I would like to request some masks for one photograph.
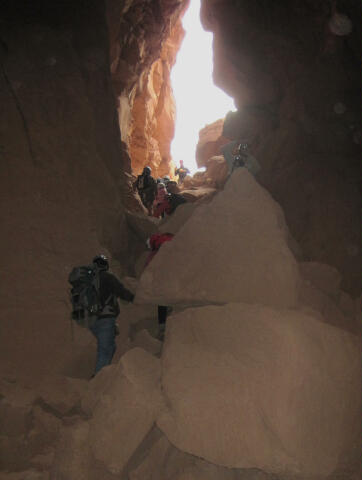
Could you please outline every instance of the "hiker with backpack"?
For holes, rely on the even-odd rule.
[[[147,209],[150,216],[152,213],[152,205],[154,201],[155,197],[157,193],[157,183],[151,175],[151,168],[147,165],[143,170],[142,174],[138,176],[136,180],[133,185],[133,189],[137,190],[143,204]]]
[[[97,255],[93,260],[91,265],[75,267],[69,275],[69,281],[72,286],[71,293],[71,299],[73,308],[72,317],[79,325],[89,329],[97,339],[97,357],[94,375],[105,366],[110,364],[116,350],[115,337],[117,333],[116,319],[120,312],[117,298],[130,302],[132,302],[134,297],[133,293],[126,289],[122,284],[112,273],[108,272],[109,268],[109,263],[106,255]]]
[[[247,143],[241,143],[238,141],[232,141],[222,147],[221,150],[227,164],[228,168],[228,177],[230,177],[235,169],[240,168],[245,168],[249,170],[254,176],[260,171],[260,165],[256,158],[250,153],[249,146]]]
[[[158,186],[158,193],[154,202],[153,207],[153,216],[156,218],[162,218],[166,215],[171,215],[176,209],[179,205],[187,202],[185,198],[181,194],[177,193],[168,193],[163,183],[159,183]]]
[[[168,192],[171,193],[178,193],[179,191],[179,189],[177,185],[177,182],[173,180],[171,180],[169,176],[165,176],[162,180],[165,185]]]
[[[177,176],[179,177],[178,182],[178,184],[182,184],[188,173],[190,173],[189,169],[188,168],[184,166],[183,160],[180,160],[180,167],[175,169],[175,176]]]
[[[163,244],[172,240],[175,234],[169,233],[157,233],[150,236],[147,241],[146,244],[150,252],[146,262],[145,269],[157,253]],[[158,305],[158,313],[159,335],[159,339],[163,342],[166,325],[166,323],[168,312],[170,307]]]

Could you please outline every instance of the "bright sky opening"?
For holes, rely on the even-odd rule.
[[[177,115],[175,129],[175,136],[171,145],[171,152],[174,163],[179,167],[179,160],[184,160],[185,166],[189,168],[191,173],[195,173],[197,169],[195,154],[199,131],[206,125],[224,117],[228,111],[235,109],[233,99],[220,89],[214,85],[212,77],[213,64],[212,53],[212,40],[213,34],[204,30],[201,25],[199,13],[200,9],[200,0],[191,0],[190,5],[182,21],[186,34],[177,57],[176,63],[171,73],[171,80],[176,103],[176,109]]]

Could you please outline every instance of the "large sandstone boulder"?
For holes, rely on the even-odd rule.
[[[225,183],[227,178],[228,172],[228,166],[225,159],[223,155],[216,155],[218,156],[213,156],[206,161],[206,170],[205,174],[206,180],[206,184],[213,187],[220,189]]]
[[[194,211],[198,207],[195,204],[187,202],[178,206],[174,213],[170,216],[167,216],[161,223],[159,227],[159,232],[166,232],[176,234],[184,224],[190,218]]]
[[[278,480],[273,476],[258,470],[252,469],[232,469],[219,466],[205,461],[199,458],[181,451],[176,448],[169,442],[164,435],[155,441],[140,463],[135,468],[131,469],[129,476],[129,480],[231,480]]]
[[[162,403],[160,388],[160,362],[152,355],[139,348],[134,348],[124,355],[113,374],[113,378],[111,382],[106,378],[106,387],[95,403],[93,414],[90,424],[89,440],[94,457],[105,465],[110,473],[116,474],[120,473],[129,459],[151,428],[161,407]]]
[[[215,195],[217,192],[215,188],[205,187],[198,187],[200,188],[195,188],[187,190],[183,190],[182,193],[186,200],[190,202],[194,202],[206,199],[208,199]]]
[[[301,262],[300,267],[301,275],[307,280],[317,287],[318,289],[331,296],[335,296],[339,295],[340,291],[341,280],[341,276],[337,269],[329,265],[323,264],[316,262]]]
[[[299,296],[299,304],[302,309],[312,309],[315,313],[319,312],[322,321],[348,331],[357,335],[361,335],[361,324],[360,315],[357,317],[354,312],[343,311],[340,305],[332,298],[309,282],[303,280],[300,285]]]
[[[40,386],[37,387],[37,391],[39,395],[38,401],[47,409],[56,415],[61,416],[68,415],[77,410],[80,405],[81,398],[89,383],[86,380],[70,378],[58,375],[51,377],[45,377]]]
[[[167,410],[159,416],[157,423],[173,444],[180,449],[219,465],[242,468],[256,468],[279,475],[295,475],[299,478],[325,478],[335,470],[339,461],[350,448],[360,423],[361,379],[360,348],[354,336],[321,322],[313,316],[294,310],[278,310],[258,305],[230,304],[222,307],[213,306],[189,309],[169,319],[162,359],[162,388],[168,400]]]
[[[51,468],[51,478],[59,480],[89,480],[94,478],[91,474],[91,451],[89,441],[89,422],[81,421],[71,427],[63,429],[61,437],[56,449],[54,461]]]
[[[290,307],[296,303],[299,276],[297,264],[286,243],[287,231],[280,207],[244,168],[235,171],[223,190],[207,205],[199,206],[171,242],[162,246],[160,251],[143,273],[136,294],[136,302],[141,303],[154,303],[162,305],[238,302],[260,303],[282,307]]]
[[[199,140],[196,149],[196,160],[199,167],[207,165],[208,159],[216,155],[220,155],[220,148],[231,140],[223,136],[224,119],[220,119],[210,124],[206,125],[204,128],[199,131]]]
[[[136,334],[132,346],[135,347],[139,347],[153,355],[159,355],[161,351],[162,347],[162,343],[157,339],[150,335],[147,329],[143,329]]]

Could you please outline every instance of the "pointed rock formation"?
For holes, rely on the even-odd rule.
[[[245,169],[238,169],[232,176],[223,190],[207,205],[200,205],[172,241],[162,247],[160,251],[143,273],[137,290],[136,301],[142,303],[154,303],[163,305],[219,303],[242,301],[290,308],[296,304],[299,275],[297,264],[286,243],[287,231],[280,207]],[[167,264],[167,269],[161,267]]]

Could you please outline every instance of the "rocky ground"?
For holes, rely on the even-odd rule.
[[[335,268],[313,262],[298,262],[281,208],[245,169],[239,169],[212,199],[181,205],[172,216],[160,221],[135,213],[128,213],[128,220],[139,240],[158,230],[176,233],[173,241],[164,245],[147,269],[143,270],[145,254],[139,255],[138,278],[124,278],[125,285],[137,291],[134,304],[121,306],[118,352],[112,365],[105,368],[92,380],[51,375],[38,383],[3,375],[0,388],[1,456],[1,479],[110,480],[194,480],[359,479],[360,399],[360,306],[340,288],[341,276]],[[157,338],[156,304],[173,306],[173,312],[167,322],[166,336],[163,345]],[[90,375],[95,353],[95,343],[89,334],[87,347],[92,353],[88,366]]]

